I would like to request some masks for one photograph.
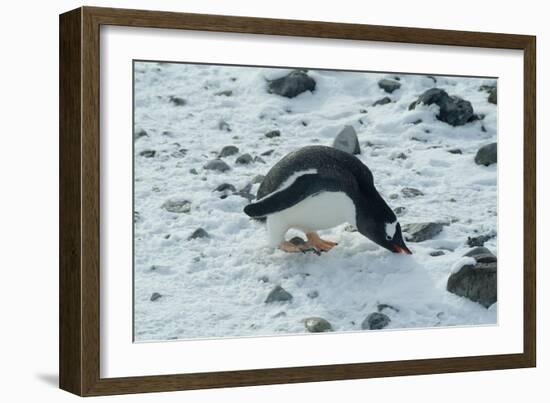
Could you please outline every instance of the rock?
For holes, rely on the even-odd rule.
[[[233,145],[227,145],[229,146],[224,146],[220,152],[219,151],[218,157],[221,158],[231,156],[236,154],[239,153],[239,148]]]
[[[475,159],[475,163],[479,165],[483,165],[488,166],[492,164],[497,163],[497,143],[490,143],[480,148],[477,152]]]
[[[138,139],[143,137],[147,137],[148,135],[148,134],[144,129],[140,129],[135,131],[134,132],[134,141]]]
[[[216,187],[215,191],[222,192],[228,191],[233,192],[237,191],[236,190],[235,186],[229,183],[223,183]]]
[[[406,207],[401,206],[394,208],[394,213],[398,216],[399,216],[403,215],[406,211],[407,210]]]
[[[305,319],[305,326],[308,331],[312,333],[316,333],[332,331],[333,330],[331,324],[326,320],[322,318],[318,317],[312,317]]]
[[[283,288],[279,285],[277,285],[268,295],[265,301],[265,303],[281,302],[285,302],[293,300],[293,296]]]
[[[226,121],[222,120],[220,120],[218,124],[218,129],[224,131],[231,132],[231,130],[230,126]]]
[[[134,211],[133,214],[133,222],[136,223],[140,221],[141,221],[141,216],[139,212],[138,211]]]
[[[232,90],[223,90],[225,91],[220,91],[215,93],[214,95],[219,96],[228,96],[226,97],[232,96],[233,92]]]
[[[444,251],[440,250],[438,250],[430,252],[430,256],[434,257],[441,256],[445,254]]]
[[[495,262],[497,261],[497,257],[488,249],[484,247],[477,247],[472,249],[463,256],[468,257],[472,257],[477,261],[475,262],[486,263],[490,263]]]
[[[181,199],[171,199],[164,202],[161,207],[162,208],[167,211],[173,213],[189,213],[191,209],[191,202],[187,200]]]
[[[401,193],[402,193],[404,197],[409,198],[420,196],[423,196],[424,194],[423,192],[415,188],[410,187],[406,187],[402,189],[401,188]]]
[[[262,183],[266,176],[259,174],[255,176],[254,176],[250,182],[251,185],[258,184]]]
[[[491,233],[474,237],[468,237],[467,241],[467,245],[471,247],[481,247],[485,244],[484,243],[493,238],[497,235],[493,232]]]
[[[191,168],[189,171],[189,173],[194,175],[198,175],[198,171],[194,168]]]
[[[180,149],[175,151],[171,153],[171,156],[175,158],[181,158],[185,157],[188,151],[187,149],[182,148]]]
[[[430,105],[435,104],[439,106],[439,114],[435,117],[439,120],[454,126],[460,126],[479,118],[474,113],[473,108],[471,103],[457,96],[449,96],[446,91],[438,88],[432,88],[423,93],[418,99],[409,106],[409,110],[414,110],[418,104]]]
[[[202,238],[210,238],[210,237],[207,231],[202,228],[197,228],[188,238],[188,240],[190,240]]]
[[[382,303],[383,304],[378,304],[377,307],[378,312],[382,312],[385,309],[390,309],[397,313],[400,311],[399,309],[393,306],[388,304]]]
[[[261,152],[261,156],[270,156],[274,151],[274,149],[271,149],[262,153]]]
[[[397,193],[393,193],[389,195],[389,197],[391,200],[395,200],[399,198],[399,195]]]
[[[224,172],[230,169],[229,165],[227,165],[224,161],[217,159],[207,162],[205,166],[204,164],[204,169],[217,171]]]
[[[156,155],[156,151],[154,150],[144,150],[139,153],[140,156],[147,158],[152,158]]]
[[[253,160],[252,156],[250,154],[246,153],[241,155],[234,161],[238,164],[248,164],[252,162]]]
[[[364,330],[377,330],[385,328],[391,321],[389,317],[383,313],[377,312],[373,312],[367,316],[365,320],[362,322],[361,327]]]
[[[160,293],[156,292],[155,292],[151,295],[150,300],[151,301],[155,301],[161,298],[163,296]]]
[[[401,87],[401,84],[397,81],[387,79],[383,79],[378,82],[378,86],[386,92],[391,94],[393,92]]]
[[[340,132],[336,137],[333,143],[333,147],[342,151],[348,152],[350,154],[360,154],[361,152],[356,132],[353,126],[347,125]]]
[[[298,236],[296,236],[289,240],[289,242],[297,246],[303,245],[307,242],[305,240]]]
[[[431,239],[437,235],[442,231],[444,225],[443,223],[430,222],[426,223],[418,223],[406,224],[402,226],[402,230],[408,234],[406,237],[407,240],[413,242],[421,242],[426,240]]]
[[[467,253],[476,260],[476,264],[467,264],[463,266],[458,270],[450,275],[447,284],[447,291],[459,296],[465,297],[482,305],[487,308],[494,304],[497,300],[497,262],[496,257],[489,252],[486,248],[480,248],[484,250],[479,250],[474,254],[475,249]],[[487,262],[488,258],[492,261]],[[483,261],[477,259],[480,257]]]
[[[417,125],[423,122],[422,119],[417,119],[413,121],[412,120],[411,124],[416,125]]]
[[[455,148],[453,149],[446,150],[450,153],[453,154],[462,154],[462,150],[457,148]]]
[[[264,160],[260,157],[259,156],[255,156],[253,160],[253,162],[261,163],[265,164],[266,163],[265,160]]]
[[[185,99],[178,97],[174,96],[170,96],[168,100],[176,106],[183,106],[187,103]]]
[[[317,298],[319,296],[319,292],[315,290],[308,292],[307,295],[308,298],[313,299]]]
[[[479,90],[487,92],[489,94],[488,98],[488,102],[493,104],[497,104],[497,89],[496,84],[494,85],[484,85],[480,86]]]
[[[273,130],[264,134],[265,137],[269,138],[280,137],[281,133],[279,130]]]
[[[304,71],[298,70],[294,70],[285,76],[268,82],[268,92],[289,98],[293,98],[302,93],[308,91],[314,92],[316,85],[315,80],[309,76]]]
[[[391,103],[391,99],[390,98],[386,96],[376,101],[372,104],[373,108],[375,106],[381,105],[385,105]]]

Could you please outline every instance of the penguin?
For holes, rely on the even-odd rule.
[[[303,252],[307,250],[328,251],[338,244],[321,238],[316,231],[334,227],[343,223],[353,224],[362,235],[389,251],[396,253],[413,254],[404,243],[400,226],[395,214],[375,188],[373,176],[369,168],[356,157],[343,151],[327,146],[314,145],[301,148],[285,156],[270,169],[259,187],[255,201],[245,206],[244,211],[248,216],[258,219],[266,218],[269,242],[270,246],[279,248],[287,252]],[[300,245],[296,245],[285,240],[285,233],[292,228],[305,232],[308,241]]]

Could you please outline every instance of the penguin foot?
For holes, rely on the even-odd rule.
[[[337,243],[335,242],[330,241],[321,239],[317,233],[316,232],[306,233],[307,239],[307,245],[308,245],[318,250],[323,251],[328,251],[332,249],[333,247],[337,245]]]
[[[308,248],[307,247],[306,243],[299,245],[297,245],[288,241],[284,241],[279,245],[279,249],[283,250],[283,251],[291,253],[304,252],[304,249]]]

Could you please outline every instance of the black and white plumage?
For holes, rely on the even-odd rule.
[[[318,230],[330,228],[346,222],[356,226],[359,232],[378,244],[393,252],[411,253],[404,243],[399,224],[394,213],[382,198],[375,187],[372,173],[358,158],[345,152],[327,146],[306,146],[287,155],[271,168],[259,188],[256,201],[246,206],[243,212],[252,217],[266,217],[270,243],[274,246],[284,243],[284,236],[291,227],[313,235]]]

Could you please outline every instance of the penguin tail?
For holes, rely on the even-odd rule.
[[[262,201],[258,201],[260,202],[252,203],[244,207],[244,212],[249,216],[256,219],[264,218],[266,214],[265,203],[262,202]]]

